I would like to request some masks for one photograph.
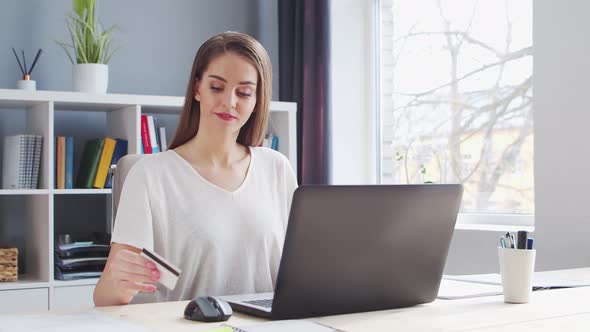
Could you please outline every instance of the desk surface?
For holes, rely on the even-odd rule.
[[[530,304],[505,304],[501,296],[494,296],[455,300],[437,300],[433,303],[401,309],[315,318],[311,320],[345,331],[381,331],[385,330],[412,331],[545,331],[586,331],[590,325],[590,306],[587,301],[590,297],[590,287],[534,291]],[[145,326],[156,331],[196,331],[214,328],[220,323],[203,323],[187,321],[181,316],[187,301],[145,304],[98,308],[99,311]],[[553,276],[557,273],[566,278],[590,278],[590,268],[568,270],[552,271]],[[236,326],[251,324],[263,320],[237,313],[227,323]]]
[[[534,292],[530,304],[505,304],[502,296],[493,296],[454,300],[438,300],[433,303],[400,309],[324,317],[309,319],[345,331],[536,331],[588,331],[590,324],[590,306],[587,301],[590,297],[590,287],[580,287],[538,291]],[[182,315],[187,301],[172,302],[94,308],[99,312],[142,326],[154,331],[200,331],[214,328],[222,323],[202,323],[185,320]],[[58,320],[70,315],[58,315],[52,313],[35,319],[25,314],[16,316],[12,315],[4,323],[0,315],[0,331],[7,327],[26,330],[28,326],[46,326],[50,316]],[[590,280],[590,268],[544,272],[546,275],[565,279]],[[264,321],[264,320],[234,312],[228,323],[234,326],[243,326]],[[82,323],[92,324],[95,317],[92,312],[81,309],[81,313],[89,316]],[[69,326],[71,321],[67,320],[65,324]]]

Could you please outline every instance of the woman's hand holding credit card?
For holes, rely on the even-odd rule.
[[[178,281],[181,271],[178,267],[167,261],[165,259],[154,252],[152,252],[147,249],[143,248],[139,256],[145,257],[155,264],[157,268],[160,273],[160,277],[159,282],[164,286],[170,290],[174,289],[177,281]]]
[[[126,249],[122,249],[116,251],[114,256],[107,266],[104,271],[105,277],[113,282],[115,287],[120,291],[128,296],[134,297],[139,292],[154,292],[157,287],[153,284],[160,280],[161,274],[156,264],[150,260],[143,257],[139,254]]]

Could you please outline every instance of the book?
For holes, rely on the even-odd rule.
[[[163,152],[167,150],[167,145],[166,132],[166,128],[164,127],[159,127],[158,130],[159,130],[160,146],[160,150]]]
[[[105,138],[104,141],[103,147],[98,165],[97,171],[94,180],[93,187],[100,189],[104,188],[104,187],[111,163],[112,158],[116,143],[116,140],[109,138]]]
[[[70,137],[66,137],[65,160],[65,189],[73,189],[73,182],[74,160],[74,146],[73,137],[69,136]]]
[[[56,176],[57,182],[56,189],[65,189],[65,136],[58,136],[56,139],[57,153],[56,172]]]
[[[25,182],[26,162],[26,135],[14,135],[4,137],[4,143],[2,177],[2,189],[24,189],[26,184]]]
[[[278,136],[276,135],[272,135],[271,144],[271,149],[278,151]]]
[[[152,150],[152,153],[157,153],[161,150],[159,150],[157,135],[155,130],[155,126],[154,119],[152,115],[148,115],[147,117],[148,121],[148,127],[150,138],[150,142]]]
[[[98,165],[104,143],[104,139],[93,139],[86,142],[84,149],[78,176],[76,182],[76,188],[92,188],[98,167]]]
[[[116,165],[119,159],[123,156],[127,154],[128,146],[128,141],[123,139],[117,139],[116,142],[115,149],[111,160],[110,165]],[[105,188],[112,188],[112,173],[108,172],[104,187]]]
[[[40,172],[39,174],[41,159],[41,155],[43,143],[43,136],[39,135],[35,135],[35,143],[33,163],[32,176],[33,177],[32,184],[32,189],[37,189],[39,186],[39,178]]]
[[[152,152],[149,130],[148,119],[146,115],[141,115],[141,134],[143,153],[147,154],[151,154]]]

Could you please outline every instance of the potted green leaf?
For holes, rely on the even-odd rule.
[[[95,8],[96,0],[73,0],[73,13],[68,16],[67,21],[67,25],[70,37],[71,43],[56,41],[64,50],[69,59],[73,65],[73,87],[75,91],[95,93],[106,93],[108,85],[108,62],[116,49],[111,50],[112,37],[112,33],[116,26],[105,29],[97,22]]]

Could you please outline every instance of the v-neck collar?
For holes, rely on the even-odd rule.
[[[203,182],[215,189],[224,193],[229,194],[237,194],[246,184],[251,176],[252,170],[252,165],[254,161],[254,155],[252,147],[247,146],[249,151],[250,157],[250,161],[247,169],[245,178],[239,186],[233,191],[229,191],[211,182],[204,177],[185,159],[175,151],[171,149],[167,151],[173,154],[184,166],[189,168],[195,175],[199,179]]]

